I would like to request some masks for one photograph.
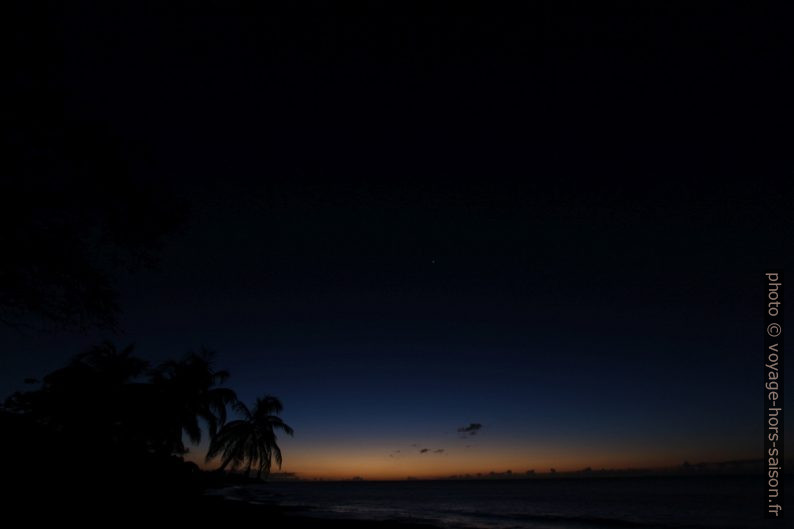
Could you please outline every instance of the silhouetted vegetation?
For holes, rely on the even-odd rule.
[[[155,264],[165,237],[185,220],[186,206],[160,177],[136,174],[135,165],[147,167],[147,146],[127,139],[110,120],[92,118],[69,91],[70,70],[65,64],[61,9],[34,9],[18,6],[14,11],[15,27],[26,28],[9,32],[15,51],[8,69],[10,102],[4,113],[6,150],[0,187],[0,246],[4,251],[0,266],[0,322],[18,328],[116,329],[118,322],[119,304],[116,280],[118,272]]]
[[[51,176],[59,168],[37,168],[41,160],[32,156],[21,161],[0,184],[0,243],[5,251],[0,267],[0,322],[18,328],[116,329],[120,309],[116,281],[118,274],[154,264],[165,236],[183,222],[185,208],[159,187],[121,176],[114,167],[82,168],[80,174],[72,175],[69,170]],[[95,142],[89,144],[96,152],[105,152],[107,148]],[[79,156],[79,150],[70,150],[71,156]],[[80,159],[71,161],[82,166]],[[84,130],[74,132],[79,137]]]
[[[282,461],[282,455],[277,443],[276,431],[280,430],[292,436],[294,431],[277,415],[284,409],[281,401],[272,395],[257,399],[253,408],[249,410],[244,404],[237,402],[236,407],[243,415],[243,419],[232,421],[224,425],[213,439],[207,454],[207,461],[220,455],[222,460],[221,470],[229,466],[235,469],[247,463],[246,475],[250,474],[253,464],[257,469],[257,478],[269,474],[273,459],[280,468]]]
[[[59,491],[59,497],[69,498],[79,481],[79,493],[97,496],[108,502],[142,500],[149,506],[181,496],[188,497],[225,479],[223,472],[201,472],[194,463],[184,461],[185,439],[197,444],[206,432],[215,451],[223,453],[223,467],[237,468],[243,463],[256,466],[258,478],[267,475],[273,460],[280,466],[282,456],[276,441],[276,429],[292,435],[292,429],[276,416],[283,408],[279,400],[269,396],[259,399],[251,410],[238,401],[234,391],[222,385],[229,376],[228,372],[214,368],[212,352],[205,350],[153,367],[133,354],[132,346],[119,350],[111,343],[104,343],[75,357],[69,364],[46,375],[37,389],[15,393],[7,399],[0,410],[0,424],[4,433],[0,446],[8,461],[2,474],[5,490],[15,490],[21,499],[37,498],[43,486]],[[228,422],[229,412],[242,413],[242,419]]]

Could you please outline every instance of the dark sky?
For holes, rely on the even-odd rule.
[[[14,87],[49,94],[39,105],[67,130],[75,123],[91,123],[117,146],[123,172],[168,190],[189,206],[188,222],[164,245],[158,269],[120,276],[123,334],[112,339],[138,344],[138,353],[154,362],[203,345],[219,351],[219,363],[232,371],[231,384],[246,401],[266,392],[280,396],[297,437],[285,443],[285,469],[309,476],[397,476],[475,471],[653,465],[752,457],[760,453],[761,308],[763,271],[791,261],[791,185],[790,38],[774,15],[718,8],[626,6],[537,8],[523,15],[397,15],[378,8],[340,14],[318,4],[302,12],[273,12],[251,6],[95,11],[72,7],[43,14],[22,9]],[[25,377],[43,374],[107,333],[27,335],[3,329],[2,387],[7,394]],[[484,427],[464,440],[455,429],[473,422]],[[419,454],[421,447],[445,452]]]

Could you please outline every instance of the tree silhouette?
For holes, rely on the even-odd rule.
[[[177,495],[188,496],[228,478],[221,473],[202,473],[193,462],[185,462],[183,436],[196,443],[208,432],[215,454],[224,453],[224,468],[248,463],[248,476],[256,463],[259,477],[270,470],[272,460],[280,466],[282,461],[276,431],[293,432],[278,416],[284,406],[274,397],[259,398],[251,410],[239,403],[233,390],[220,386],[230,374],[213,366],[213,353],[206,350],[190,353],[180,360],[166,362],[153,369],[133,354],[133,345],[118,349],[108,341],[78,355],[65,366],[44,376],[38,388],[13,394],[0,407],[0,451],[10,455],[0,478],[0,484],[13,487],[23,496],[32,496],[39,487],[41,476],[65,490],[77,478],[92,484],[92,494],[101,496],[104,502],[124,502],[131,498],[172,502]],[[229,406],[242,414],[242,420],[226,422]]]
[[[5,403],[5,409],[14,413],[27,415],[50,430],[72,438],[83,438],[90,441],[97,448],[107,449],[130,441],[133,437],[130,432],[137,428],[139,385],[134,381],[145,373],[148,363],[132,355],[133,345],[118,351],[111,342],[104,342],[77,356],[67,365],[45,376],[39,390],[13,394]]]
[[[13,47],[26,53],[16,53],[8,70],[10,81],[5,85],[14,103],[5,109],[3,176],[0,180],[0,246],[4,254],[0,264],[0,322],[16,329],[117,329],[119,311],[117,280],[120,272],[154,264],[166,239],[186,218],[186,205],[161,177],[138,173],[131,162],[148,150],[147,145],[132,141],[110,121],[93,119],[70,95],[69,70],[55,58],[64,58],[63,33],[48,25],[46,10],[27,13],[26,30],[12,33]]]
[[[25,417],[56,435],[79,441],[82,448],[97,454],[127,453],[156,454],[161,457],[184,454],[183,432],[196,444],[201,441],[203,420],[212,438],[226,421],[227,407],[237,405],[236,394],[231,388],[219,387],[228,377],[228,372],[213,368],[213,353],[206,350],[188,354],[182,360],[166,362],[150,371],[146,362],[132,355],[133,345],[119,350],[109,341],[75,357],[68,365],[45,376],[39,389],[33,391],[17,392],[6,400],[3,407],[5,412]]]
[[[56,175],[12,175],[0,182],[0,244],[4,251],[4,258],[0,263],[0,322],[17,329],[49,330],[55,328],[86,330],[94,328],[117,330],[119,310],[117,279],[125,272],[148,267],[156,263],[164,240],[185,220],[185,207],[171,194],[148,182],[121,176],[115,167],[104,167],[86,175],[72,175],[67,169]],[[107,151],[97,140],[88,139],[92,155]],[[37,169],[25,166],[25,172]]]
[[[152,372],[152,381],[159,405],[160,428],[169,433],[170,449],[177,454],[186,452],[182,439],[183,430],[194,444],[198,444],[202,437],[201,420],[205,421],[211,438],[215,436],[219,428],[225,424],[227,416],[227,406],[238,404],[235,392],[229,388],[217,387],[230,376],[226,370],[217,370],[213,367],[214,353],[203,348],[197,353],[190,353],[180,360],[165,362]]]
[[[291,436],[295,432],[278,415],[284,410],[280,399],[269,395],[258,399],[251,410],[242,403],[238,403],[236,409],[243,415],[243,419],[231,421],[221,428],[211,442],[206,458],[208,462],[218,456],[221,456],[221,471],[229,467],[235,469],[247,464],[246,475],[250,475],[253,466],[257,465],[257,478],[269,474],[273,460],[280,468],[282,463],[282,454],[277,442],[277,431],[280,430]]]

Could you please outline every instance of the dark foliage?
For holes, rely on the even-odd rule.
[[[284,407],[278,398],[269,395],[258,399],[252,409],[239,402],[236,406],[243,416],[240,420],[232,421],[224,425],[213,438],[207,454],[207,461],[220,456],[222,470],[228,467],[235,469],[247,464],[245,475],[249,475],[255,467],[257,479],[269,474],[273,460],[280,468],[282,463],[282,454],[277,442],[277,432],[282,431],[288,435],[293,435],[293,429],[278,416]]]
[[[3,141],[6,148],[0,190],[0,297],[0,322],[19,328],[116,328],[119,309],[115,277],[120,270],[131,270],[154,263],[165,237],[185,220],[186,205],[161,181],[135,174],[133,158],[145,167],[145,148],[123,139],[109,122],[89,117],[76,106],[68,85],[60,32],[56,29],[58,12],[21,8],[17,24],[28,24],[24,30],[9,31],[14,48],[7,86],[10,104],[4,107]]]
[[[105,343],[75,357],[69,364],[45,376],[38,389],[12,394],[0,409],[0,449],[8,457],[0,481],[16,503],[34,503],[46,490],[58,490],[56,500],[70,506],[81,497],[90,497],[106,506],[139,504],[150,510],[162,502],[174,503],[193,496],[207,486],[218,484],[219,475],[200,471],[195,464],[183,461],[183,435],[195,442],[200,442],[204,425],[213,443],[218,432],[226,432],[228,407],[241,412],[247,410],[237,399],[233,390],[221,386],[229,373],[213,368],[213,354],[205,350],[187,355],[179,361],[169,361],[153,369],[134,355],[132,345],[118,351],[112,343]],[[254,409],[258,425],[265,424],[292,432],[279,418],[271,419],[277,410],[259,403]],[[271,455],[280,465],[281,457],[274,435],[262,449],[269,458],[255,460],[259,468],[269,468]],[[279,401],[272,397],[259,400],[271,404]]]

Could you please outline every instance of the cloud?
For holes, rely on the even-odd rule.
[[[428,448],[424,448],[419,451],[419,452],[423,454],[424,453],[430,452]]]
[[[443,453],[444,451],[444,449],[438,449],[434,450],[434,453]]]
[[[462,437],[473,436],[477,434],[482,428],[482,424],[478,423],[470,423],[468,426],[460,427],[456,430]]]

